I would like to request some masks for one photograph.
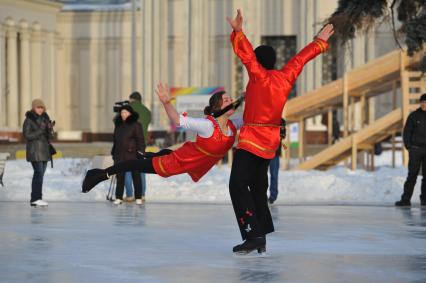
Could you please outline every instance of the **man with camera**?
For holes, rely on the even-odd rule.
[[[404,191],[400,200],[395,203],[396,206],[411,206],[411,199],[420,169],[422,166],[422,172],[423,176],[421,188],[420,202],[422,206],[426,206],[426,92],[420,98],[420,107],[409,115],[406,122],[403,133],[403,138],[404,144],[409,153],[408,175],[404,187]]]

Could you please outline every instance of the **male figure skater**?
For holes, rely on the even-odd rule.
[[[241,11],[237,9],[237,15],[234,19],[226,18],[233,29],[231,36],[234,52],[245,66],[249,76],[249,80],[246,90],[244,115],[235,157],[233,161],[229,186],[231,198],[241,235],[244,242],[234,247],[233,252],[239,254],[246,254],[256,250],[260,253],[266,251],[266,240],[265,235],[274,231],[273,223],[267,202],[268,177],[267,173],[269,162],[274,156],[280,141],[280,123],[284,106],[287,100],[288,95],[298,76],[306,63],[328,49],[327,39],[333,34],[333,25],[327,25],[322,29],[314,40],[295,56],[280,70],[274,70],[276,58],[275,50],[269,46],[259,46],[254,50],[242,30],[243,20]]]

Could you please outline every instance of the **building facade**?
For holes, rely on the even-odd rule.
[[[230,29],[225,16],[234,16],[237,8],[241,8],[245,21],[244,30],[254,46],[264,43],[276,45],[280,64],[284,63],[293,55],[311,41],[321,27],[323,22],[337,7],[338,0],[135,0],[138,10],[132,18],[132,0],[106,0],[104,5],[95,5],[100,1],[82,0],[49,1],[45,0],[0,0],[0,132],[20,131],[25,111],[29,110],[32,98],[42,98],[46,103],[48,112],[57,123],[57,131],[78,131],[92,133],[111,133],[113,128],[112,120],[114,103],[127,98],[132,91],[137,90],[143,94],[144,103],[153,111],[153,130],[168,130],[169,122],[153,91],[157,82],[166,82],[175,87],[192,87],[222,86],[235,97],[241,94],[247,81],[246,73],[234,55],[229,39]],[[300,95],[342,75],[346,70],[355,67],[396,48],[389,26],[384,25],[375,31],[358,36],[347,49],[335,44],[331,53],[316,59],[308,64],[297,82],[293,95]],[[308,121],[308,129],[321,130],[320,117]],[[132,25],[136,41],[132,46]],[[371,116],[377,113],[373,104]],[[132,84],[132,73],[136,76]]]

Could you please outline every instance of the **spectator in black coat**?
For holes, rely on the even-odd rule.
[[[139,115],[128,105],[123,105],[120,110],[120,114],[116,116],[114,120],[115,126],[113,141],[113,145],[111,153],[113,157],[114,163],[130,160],[134,160],[138,158],[138,151],[143,153],[145,150],[145,143],[143,131],[141,124],[138,121]],[[135,198],[137,204],[142,204],[141,195],[141,182],[140,173],[137,171],[132,171],[132,177],[135,190]],[[117,183],[115,204],[120,204],[122,203],[124,188],[124,173],[117,174]]]
[[[422,206],[426,206],[426,93],[420,97],[420,107],[409,115],[404,128],[403,137],[404,144],[409,153],[408,176],[404,185],[404,191],[401,197],[401,200],[395,203],[396,206],[411,206],[411,199],[420,168],[422,167],[422,173],[423,177],[422,182],[420,200]]]
[[[26,158],[28,162],[31,162],[34,172],[32,180],[32,188],[30,204],[33,206],[46,206],[49,204],[42,200],[42,189],[44,174],[45,173],[48,161],[51,160],[51,156],[49,148],[49,144],[50,140],[53,136],[53,128],[54,122],[52,122],[45,111],[46,109],[45,105],[41,99],[34,99],[32,102],[32,109],[26,113],[26,118],[23,124],[23,134],[26,141]]]

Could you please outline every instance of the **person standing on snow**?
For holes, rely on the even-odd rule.
[[[138,157],[138,152],[145,152],[145,142],[142,128],[138,121],[139,116],[132,108],[130,105],[125,105],[120,108],[119,114],[114,119],[115,126],[113,138],[113,146],[111,152],[115,164],[127,160],[136,160]],[[140,173],[136,170],[130,170],[135,190],[135,194],[136,204],[142,204],[141,195],[142,194]],[[124,184],[124,173],[117,174],[116,200],[113,204],[121,204],[123,200]]]
[[[426,206],[426,93],[420,97],[420,107],[409,115],[405,124],[403,135],[404,144],[409,153],[408,175],[404,185],[404,190],[400,200],[395,203],[396,206],[411,206],[411,199],[417,179],[420,168],[421,167],[423,176],[422,180],[420,200],[422,206]]]
[[[34,99],[32,102],[32,109],[25,114],[26,118],[23,124],[23,135],[26,140],[26,160],[31,163],[34,171],[31,188],[31,198],[30,202],[31,206],[48,206],[47,202],[42,200],[42,189],[44,176],[47,166],[48,161],[52,158],[50,150],[50,141],[54,134],[53,130],[54,124],[46,112],[46,107],[44,103],[41,99]]]
[[[151,122],[151,112],[142,102],[142,95],[138,92],[133,92],[129,97],[129,104],[133,109],[139,116],[138,122],[141,124],[143,131],[145,143],[148,141],[148,127]],[[133,200],[133,196],[132,177],[131,172],[125,172],[125,180],[126,196],[128,201]],[[142,190],[141,195],[141,200],[144,204],[145,201],[146,183],[146,178],[145,173],[141,173],[141,186]]]

